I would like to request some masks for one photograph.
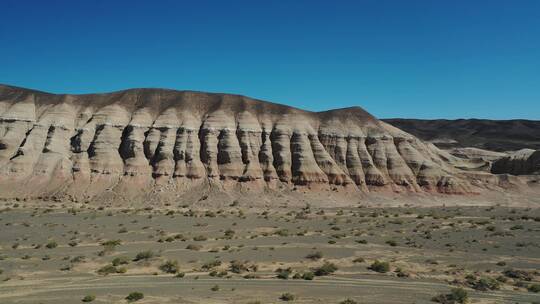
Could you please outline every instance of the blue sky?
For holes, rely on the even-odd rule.
[[[135,87],[155,87],[236,93],[316,111],[359,105],[379,117],[446,118],[540,119],[540,0],[497,1],[420,1],[384,0],[362,1],[204,1],[44,1],[2,0],[0,24],[0,83],[15,85],[59,93],[105,92]]]

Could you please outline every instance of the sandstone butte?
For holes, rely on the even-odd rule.
[[[127,199],[147,195],[180,197],[184,194],[205,189],[233,193],[277,193],[294,189],[313,192],[328,191],[355,193],[428,193],[469,194],[502,187],[508,176],[466,170],[467,163],[388,124],[377,119],[359,107],[312,112],[237,95],[155,89],[134,89],[104,94],[86,94],[82,95],[54,94],[9,86],[0,85],[0,198],[38,199],[51,197],[89,200],[112,195],[117,198]]]

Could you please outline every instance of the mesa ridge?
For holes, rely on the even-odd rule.
[[[165,191],[184,192],[196,185],[213,186],[225,191],[239,187],[243,190],[255,191],[306,186],[312,189],[341,187],[364,193],[372,191],[463,193],[474,192],[478,184],[472,186],[467,175],[456,167],[457,158],[411,135],[377,119],[359,107],[317,112],[311,112],[237,95],[156,89],[134,89],[105,94],[59,95],[8,86],[0,86],[0,195],[4,198],[22,197],[31,198],[47,196],[97,197],[111,191],[121,196],[132,196],[142,192],[150,192],[159,187]]]

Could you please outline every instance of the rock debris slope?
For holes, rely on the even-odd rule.
[[[451,156],[424,142],[377,119],[358,107],[315,113],[236,95],[153,89],[135,89],[106,94],[58,95],[8,86],[0,86],[0,196],[4,198],[22,197],[31,198],[66,196],[81,198],[97,197],[110,192],[123,196],[165,191],[177,193],[187,192],[195,186],[213,187],[222,190],[262,191],[304,187],[314,191],[325,188],[362,192],[390,190],[422,192],[465,193],[470,191],[469,183],[449,161]]]

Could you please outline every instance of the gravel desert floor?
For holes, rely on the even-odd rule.
[[[235,204],[221,210],[192,210],[185,206],[172,206],[168,209],[118,209],[93,207],[89,204],[79,204],[73,208],[67,208],[61,204],[48,202],[37,208],[20,203],[4,203],[0,215],[0,303],[124,303],[129,302],[148,303],[295,303],[432,303],[433,297],[450,293],[452,289],[461,288],[468,294],[470,303],[540,303],[540,209],[526,208],[457,206],[426,208],[413,206],[378,208],[359,206],[355,208],[321,209],[312,207],[257,210]]]

